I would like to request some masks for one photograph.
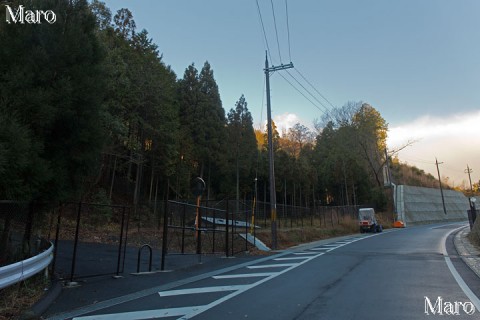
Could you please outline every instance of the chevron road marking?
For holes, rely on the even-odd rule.
[[[217,280],[241,278],[251,278],[256,277],[263,278],[252,284],[242,285],[215,286],[200,288],[191,288],[175,290],[169,290],[157,292],[160,297],[167,297],[179,295],[200,294],[218,292],[231,292],[226,295],[206,305],[159,309],[157,310],[146,310],[121,313],[86,316],[73,318],[77,320],[137,320],[151,318],[180,317],[179,320],[184,320],[189,319],[210,309],[244,292],[262,284],[312,260],[345,245],[374,236],[374,235],[348,239],[331,244],[326,244],[316,247],[308,249],[310,251],[296,252],[291,252],[290,254],[303,256],[291,257],[273,258],[272,261],[291,261],[296,260],[299,262],[293,263],[287,263],[251,265],[245,267],[249,269],[255,269],[283,267],[284,269],[277,272],[249,273],[241,274],[225,274],[215,275],[210,277]]]

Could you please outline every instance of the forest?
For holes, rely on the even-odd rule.
[[[160,199],[188,200],[193,198],[191,184],[196,177],[201,177],[206,181],[205,199],[268,199],[268,168],[266,128],[255,129],[247,101],[240,87],[238,101],[232,106],[223,105],[212,67],[207,60],[199,67],[193,63],[186,67],[183,75],[176,75],[162,57],[161,50],[153,41],[146,30],[137,30],[133,14],[126,7],[113,14],[103,2],[80,0],[45,0],[5,1],[13,7],[23,4],[30,9],[51,10],[57,13],[55,24],[4,24],[6,12],[0,9],[0,44],[0,66],[0,199],[53,204],[63,201],[84,201],[137,204]],[[401,179],[400,163],[395,157],[396,150],[386,150],[388,124],[374,107],[365,102],[348,102],[343,106],[332,110],[315,121],[315,132],[300,123],[280,134],[274,126],[273,140],[277,199],[285,204],[301,206],[371,204],[382,210],[388,204],[382,168],[387,164],[394,167],[392,181]],[[423,178],[412,183],[433,185],[432,177],[419,172]]]

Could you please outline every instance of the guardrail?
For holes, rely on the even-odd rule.
[[[5,266],[0,268],[0,289],[7,287],[16,283],[24,280],[40,272],[48,267],[51,262],[53,258],[53,244],[51,244],[50,248],[40,254],[25,260],[12,264]]]

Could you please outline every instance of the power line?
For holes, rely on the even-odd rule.
[[[290,61],[292,61],[291,54],[290,35],[289,24],[288,6],[288,4],[287,0],[285,0],[285,5],[286,17],[287,29],[288,43],[289,57]]]
[[[258,11],[259,17],[261,24],[263,32],[264,38],[265,43],[268,54],[270,58],[271,61],[272,59],[270,55],[270,51],[269,47],[266,33],[262,17],[261,11],[259,5],[258,0],[256,0],[257,9]]]
[[[305,91],[306,92],[315,100],[324,108],[327,113],[328,113],[328,108],[316,97],[299,81],[287,70],[286,71],[290,76],[291,77],[302,87]]]
[[[291,73],[287,71],[288,75],[303,89],[303,91],[295,85],[284,76],[280,72],[280,76],[308,101],[316,108],[323,113],[329,113],[329,108],[320,99]],[[261,11],[258,0],[256,0],[257,9],[261,25],[265,43],[267,50],[268,57],[272,60],[268,43],[268,39]],[[280,60],[281,66],[283,66],[276,19],[275,9],[274,7],[273,0],[270,0],[276,37],[278,53]],[[318,95],[331,106],[334,108],[336,107],[322,94],[320,92],[311,82],[307,80],[305,76],[298,70],[296,70],[301,77]],[[285,0],[285,9],[287,21],[288,44],[289,56],[291,61],[291,56],[290,33],[288,13],[288,4],[287,0]]]
[[[424,164],[435,165],[435,162],[432,162],[430,161],[417,158],[405,157],[402,156],[401,158],[408,161],[408,160],[412,162],[422,163]]]
[[[317,90],[315,86],[312,85],[310,81],[308,81],[304,75],[296,68],[295,69],[295,70],[302,78],[305,81],[323,98],[332,108],[335,108],[335,106],[323,95]]]
[[[280,60],[280,63],[283,64],[282,60],[280,47],[279,42],[278,32],[277,28],[276,17],[273,2],[273,0],[270,0],[271,4],[273,16],[274,26],[276,35],[276,39],[278,51],[279,56]],[[258,4],[258,1],[257,2]]]
[[[315,103],[309,98],[299,89],[294,85],[286,78],[280,73],[279,73],[282,78],[289,84],[298,92],[307,100],[320,111],[323,113],[324,112],[329,112],[325,110],[323,110]]]
[[[259,130],[261,131],[262,130],[263,122],[263,110],[265,102],[264,99],[265,99],[266,91],[265,87],[266,81],[265,77],[264,76],[264,80],[262,88],[262,93],[263,91],[262,97],[262,101],[260,117],[260,126]]]
[[[464,171],[457,168],[454,168],[448,165],[445,165],[446,168],[452,171],[454,171],[458,173],[463,173]]]

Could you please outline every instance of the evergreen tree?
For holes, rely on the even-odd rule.
[[[253,119],[248,109],[248,105],[243,94],[236,103],[235,108],[230,110],[227,116],[227,123],[228,143],[230,152],[228,152],[230,165],[228,171],[230,174],[235,173],[235,177],[234,181],[238,179],[237,183],[241,192],[251,191],[254,175],[254,171],[258,152],[255,134],[253,126]],[[231,182],[231,186],[235,185]]]
[[[169,176],[173,174],[178,155],[178,131],[179,123],[176,102],[176,76],[172,70],[163,63],[158,47],[149,36],[146,30],[136,31],[133,16],[128,9],[121,9],[116,13],[113,26],[108,11],[101,2],[95,1],[92,5],[101,23],[97,23],[99,36],[103,41],[108,52],[105,64],[107,83],[106,98],[104,102],[106,111],[103,115],[104,125],[108,133],[108,143],[104,149],[106,173],[111,187],[116,175],[135,183],[134,202],[149,190],[149,199],[152,199],[154,181],[162,180],[166,182]],[[118,164],[112,168],[111,162]]]
[[[179,82],[179,101],[181,124],[181,136],[186,139],[182,142],[181,152],[186,155],[186,161],[191,162],[192,174],[205,177],[208,185],[214,187],[218,192],[221,177],[215,178],[219,173],[226,147],[225,142],[226,136],[225,127],[226,123],[225,114],[218,90],[218,87],[213,76],[213,71],[207,61],[199,74],[193,63],[185,71],[183,79]]]
[[[0,47],[0,108],[3,121],[12,121],[10,127],[3,127],[3,132],[18,132],[22,146],[12,146],[12,141],[0,141],[11,156],[13,152],[16,158],[25,160],[18,165],[8,168],[10,178],[16,181],[0,179],[1,190],[9,190],[10,197],[27,200],[61,200],[81,196],[81,190],[90,175],[94,174],[103,140],[102,128],[99,118],[103,88],[102,65],[103,54],[95,34],[95,18],[90,12],[87,1],[48,0],[20,1],[13,5],[22,4],[33,10],[52,10],[58,15],[55,24],[5,24],[0,27],[0,43],[7,44]],[[0,20],[5,22],[4,10],[0,10]],[[11,181],[18,187],[11,188]]]

